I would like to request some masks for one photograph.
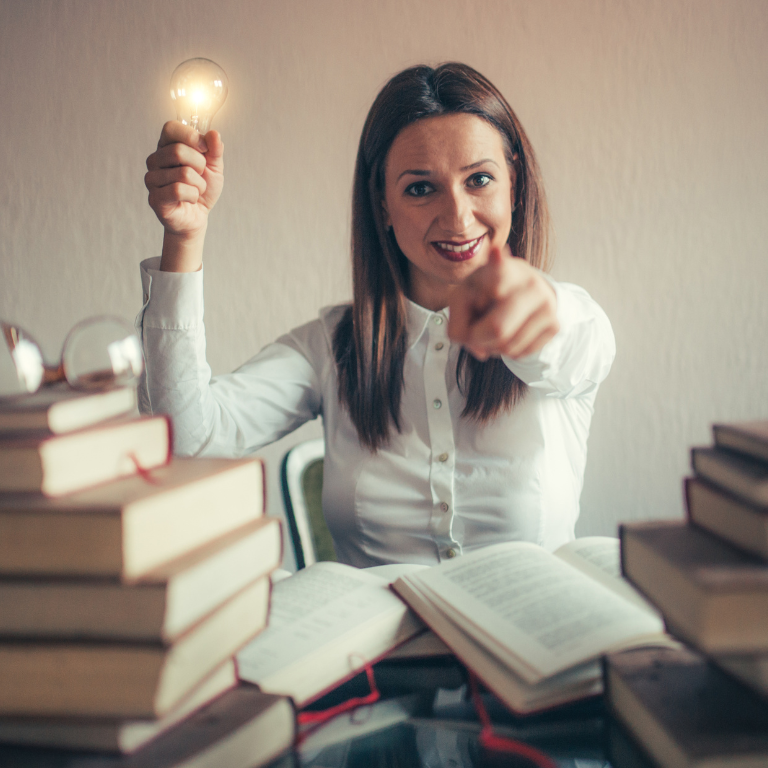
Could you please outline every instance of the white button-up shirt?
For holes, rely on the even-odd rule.
[[[557,295],[560,332],[537,354],[504,363],[530,387],[513,409],[484,425],[460,416],[465,403],[455,379],[459,348],[447,337],[447,311],[431,312],[411,302],[408,307],[408,347],[405,361],[400,434],[393,427],[389,444],[374,454],[361,445],[345,407],[340,402],[331,338],[345,306],[322,310],[318,319],[292,331],[269,345],[233,373],[212,378],[205,356],[203,313],[203,273],[161,273],[157,257],[141,263],[144,306],[137,319],[148,366],[140,395],[143,411],[172,415],[176,454],[239,456],[251,453],[320,415],[323,420],[326,449],[323,480],[323,508],[340,561],[361,567],[400,562],[433,564],[479,547],[506,540],[530,540],[550,550],[573,538],[586,459],[587,440],[597,387],[609,371],[616,350],[608,317],[581,287],[551,281]]]

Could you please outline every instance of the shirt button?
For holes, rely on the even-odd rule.
[[[438,460],[441,462],[445,462],[447,461],[449,457],[448,453],[443,453],[439,455]]]
[[[446,512],[449,510],[449,505],[445,502],[444,502],[440,504],[440,507],[441,511],[445,513]]]
[[[455,549],[451,548],[451,549],[447,550],[446,555],[447,558],[451,559],[455,557],[456,557],[457,553]]]
[[[443,318],[440,316],[435,316],[434,319],[435,324],[438,325],[442,325],[443,321]]]
[[[436,409],[440,409],[442,406],[442,402],[440,399],[437,399],[433,400],[433,407]]]
[[[434,349],[438,351],[442,350],[444,346],[445,345],[441,342],[437,342],[439,343],[436,343]]]

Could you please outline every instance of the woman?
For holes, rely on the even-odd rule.
[[[238,455],[249,453],[321,415],[325,434],[323,506],[340,561],[361,567],[402,561],[429,564],[502,540],[530,540],[552,549],[573,537],[586,458],[586,445],[596,389],[607,374],[616,350],[608,318],[582,289],[546,278],[547,209],[536,158],[519,121],[497,89],[469,66],[452,63],[435,68],[415,67],[396,75],[377,96],[363,128],[355,170],[352,235],[354,299],[352,305],[323,310],[319,318],[279,339],[231,374],[212,379],[205,358],[202,293],[202,249],[208,214],[221,192],[223,145],[215,130],[203,137],[175,121],[164,126],[157,151],[147,158],[149,201],[165,229],[162,257],[141,264],[145,305],[137,320],[148,358],[144,409],[173,415],[177,454]]]

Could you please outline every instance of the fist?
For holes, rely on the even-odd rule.
[[[145,184],[149,193],[148,202],[167,232],[179,236],[195,236],[206,229],[208,214],[220,196],[223,185],[223,144],[217,131],[209,131],[204,137],[192,128],[176,121],[170,121],[163,127],[156,151],[147,158]]]
[[[522,259],[512,257],[509,247],[495,249],[491,252],[488,263],[476,270],[454,290],[449,305],[450,314],[448,333],[452,340],[461,344],[477,359],[485,360],[492,356],[504,355],[514,359],[521,358],[539,351],[560,330],[557,318],[557,300],[555,291],[539,272]]]

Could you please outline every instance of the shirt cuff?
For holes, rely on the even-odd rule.
[[[143,327],[171,330],[187,330],[202,325],[204,312],[203,291],[203,269],[193,272],[160,272],[160,256],[144,260],[140,265],[143,296]]]

